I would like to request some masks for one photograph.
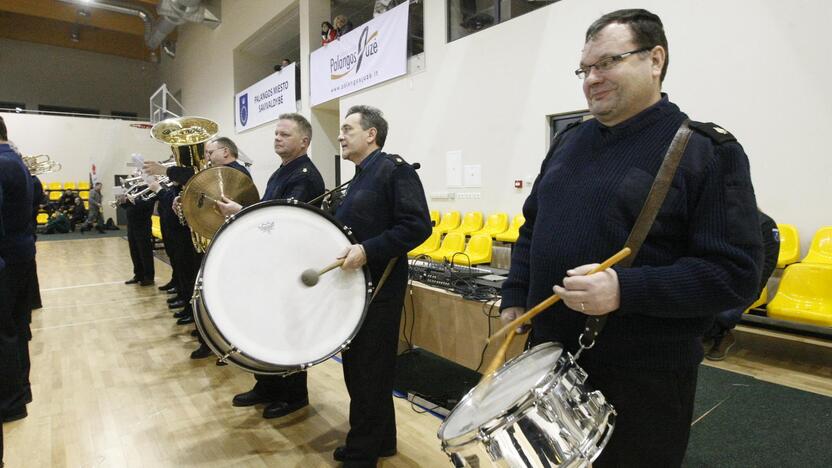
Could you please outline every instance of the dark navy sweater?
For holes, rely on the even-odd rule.
[[[2,193],[0,204],[0,256],[6,264],[16,264],[33,260],[35,255],[34,236],[34,228],[32,224],[33,186],[31,176],[20,155],[5,143],[0,145],[0,189]]]
[[[621,307],[612,313],[594,348],[585,353],[582,359],[600,363],[645,368],[672,369],[698,364],[704,356],[700,338],[717,312],[746,304],[758,290],[762,252],[755,199],[746,155],[736,140],[719,144],[703,134],[694,131],[666,199],[647,238],[630,268],[617,268],[621,295]],[[686,116],[664,96],[658,103],[620,125],[608,127],[593,119],[567,131],[552,145],[523,209],[526,220],[512,255],[511,271],[503,289],[502,308],[514,306],[532,307],[552,294],[552,285],[561,284],[567,270],[585,264],[601,262],[622,248],[642,206],[672,138]],[[559,303],[533,320],[533,341],[559,341],[574,353],[587,317]]]
[[[299,201],[308,202],[324,193],[325,186],[321,175],[308,156],[305,154],[278,168],[269,178],[266,189],[262,197],[262,201],[294,198]]]

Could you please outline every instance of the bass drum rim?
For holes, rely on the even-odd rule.
[[[347,348],[360,330],[366,318],[373,290],[371,275],[367,264],[361,267],[364,277],[366,288],[364,306],[358,324],[346,340],[339,346],[321,358],[299,365],[279,365],[263,361],[248,355],[231,343],[215,325],[209,309],[202,299],[202,283],[203,269],[212,249],[216,243],[212,241],[205,252],[196,279],[192,301],[195,323],[206,344],[223,362],[227,362],[247,372],[263,375],[286,375],[302,371],[325,361]],[[216,233],[213,240],[219,239],[227,227],[249,212],[271,206],[286,206],[308,210],[323,217],[337,227],[353,245],[359,243],[350,229],[331,214],[312,205],[292,199],[290,200],[274,200],[262,201],[246,207],[236,214],[228,217]]]

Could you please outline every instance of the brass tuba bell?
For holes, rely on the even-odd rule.
[[[154,139],[169,144],[173,151],[177,166],[193,167],[197,172],[208,167],[209,163],[205,156],[204,144],[218,133],[218,124],[211,120],[200,117],[181,117],[163,120],[154,125],[151,130],[151,134]]]
[[[61,170],[61,164],[51,159],[49,155],[40,154],[42,155],[28,156],[22,156],[22,160],[29,170],[31,175],[39,175],[52,172],[56,172]]]

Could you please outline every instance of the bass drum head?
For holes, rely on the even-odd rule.
[[[224,339],[245,356],[272,366],[289,369],[303,368],[325,360],[339,351],[355,336],[363,320],[371,287],[367,268],[347,271],[337,268],[321,276],[316,286],[308,287],[301,282],[301,273],[308,269],[319,270],[335,261],[344,249],[354,242],[352,237],[337,220],[312,206],[284,201],[269,201],[247,207],[222,227],[213,240],[202,264],[201,298],[209,319]]]
[[[545,343],[531,349],[509,361],[488,380],[484,380],[466,394],[441,425],[438,432],[439,437],[443,442],[475,431],[482,426],[499,418],[509,409],[522,400],[557,368],[559,360],[563,352],[562,347],[554,343]]]

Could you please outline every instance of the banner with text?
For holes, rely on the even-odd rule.
[[[277,119],[280,114],[292,112],[297,112],[295,80],[296,76],[295,71],[296,64],[292,63],[237,94],[235,100],[235,127],[237,133]]]
[[[406,2],[360,26],[347,34],[313,52],[310,59],[311,79],[311,104],[316,105],[405,74],[407,66],[407,45],[409,2]]]

